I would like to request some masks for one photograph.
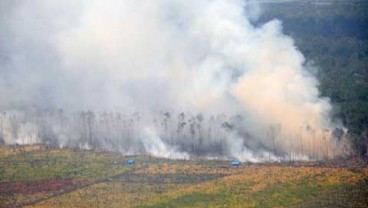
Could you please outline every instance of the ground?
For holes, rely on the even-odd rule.
[[[256,164],[244,163],[239,167],[231,167],[228,161],[184,160],[170,160],[147,157],[128,157],[115,153],[66,149],[50,149],[38,145],[33,146],[15,147],[0,146],[0,207],[151,207],[324,207],[368,207],[368,166],[361,162],[353,160],[343,161],[305,162]],[[123,162],[129,158],[135,159],[135,165],[127,165]]]

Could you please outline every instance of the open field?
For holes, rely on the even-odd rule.
[[[355,162],[303,163],[261,164],[243,164],[239,167],[230,167],[228,161],[206,161],[200,160],[190,161],[157,159],[149,157],[130,157],[135,159],[135,165],[124,165],[125,161],[128,157],[113,153],[64,149],[47,149],[41,146],[13,147],[4,147],[0,148],[0,207],[174,207],[368,207],[368,168],[365,164]]]

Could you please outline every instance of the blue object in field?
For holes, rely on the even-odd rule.
[[[235,166],[236,167],[240,165],[240,161],[234,160],[231,161],[231,166]]]
[[[132,159],[128,159],[127,161],[126,159],[126,164],[129,165],[130,165],[134,164],[134,160]]]

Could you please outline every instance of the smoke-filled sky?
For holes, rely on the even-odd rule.
[[[250,22],[259,16],[261,9],[259,5],[242,0],[66,0],[0,0],[0,110],[23,110],[29,108],[70,108],[76,110],[92,109],[101,111],[118,109],[124,112],[143,112],[150,114],[166,111],[212,114],[245,114],[245,120],[240,128],[245,129],[262,143],[267,143],[264,138],[271,126],[279,130],[279,140],[288,142],[293,136],[312,131],[317,135],[326,134],[338,126],[330,120],[331,107],[328,98],[320,98],[317,80],[309,73],[303,56],[295,46],[292,38],[283,34],[281,21],[273,20],[257,28]],[[229,138],[238,137],[231,145],[247,157],[249,153],[246,147],[237,148],[238,144],[243,145],[241,135],[237,132],[232,132]],[[151,127],[142,131],[151,135],[155,132]],[[155,142],[156,138],[143,141]],[[156,146],[166,145],[160,141]],[[240,158],[235,152],[232,156]],[[300,143],[309,143],[303,139]]]

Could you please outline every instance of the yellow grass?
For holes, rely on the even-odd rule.
[[[40,178],[57,178],[88,179],[91,185],[84,188],[77,188],[72,191],[46,199],[43,197],[52,195],[53,193],[42,192],[30,194],[15,194],[11,196],[0,196],[0,204],[6,205],[28,203],[38,199],[44,199],[40,202],[27,207],[84,207],[88,208],[99,207],[229,207],[270,207],[301,206],[306,202],[324,200],[320,196],[328,194],[332,191],[347,187],[352,190],[360,184],[364,184],[361,190],[343,192],[327,200],[334,201],[344,195],[344,200],[362,200],[361,195],[367,194],[368,185],[363,181],[368,181],[368,167],[351,170],[344,168],[321,166],[309,166],[313,163],[300,164],[296,166],[283,164],[244,164],[238,168],[230,167],[228,162],[220,161],[175,161],[141,157],[135,157],[136,165],[128,166],[122,164],[113,166],[112,161],[124,162],[127,158],[121,155],[99,152],[52,149],[47,151],[42,146],[31,146],[20,149],[0,147],[0,161],[3,166],[1,170],[3,181],[36,180]],[[68,170],[73,169],[77,174]],[[18,163],[8,164],[13,161]],[[41,162],[33,164],[33,161]],[[47,176],[43,170],[47,170]],[[120,173],[120,176],[112,177]],[[134,180],[129,180],[131,176]]]
[[[225,202],[221,202],[212,204],[195,203],[195,207],[256,207],[260,204],[256,201],[253,201],[252,196],[267,191],[272,187],[282,184],[297,184],[306,181],[306,186],[315,186],[319,187],[323,190],[334,187],[351,184],[355,184],[368,177],[368,169],[366,168],[359,172],[353,172],[345,169],[316,167],[295,167],[263,166],[254,165],[236,169],[224,169],[219,172],[230,175],[213,181],[209,181],[197,184],[137,184],[125,182],[113,182],[97,184],[82,190],[78,190],[60,197],[51,199],[39,204],[34,207],[68,207],[77,205],[79,207],[121,207],[150,206],[154,207],[163,203],[196,193],[210,194],[229,194]],[[191,173],[200,173],[217,172],[216,170],[201,169],[200,165],[193,165],[189,164],[183,165],[166,165],[148,167],[137,171],[137,173],[148,173],[152,174],[169,173],[177,173],[181,171],[187,171]],[[296,204],[302,202],[303,198],[296,197],[292,202]],[[270,196],[270,200],[282,197],[282,193]]]

